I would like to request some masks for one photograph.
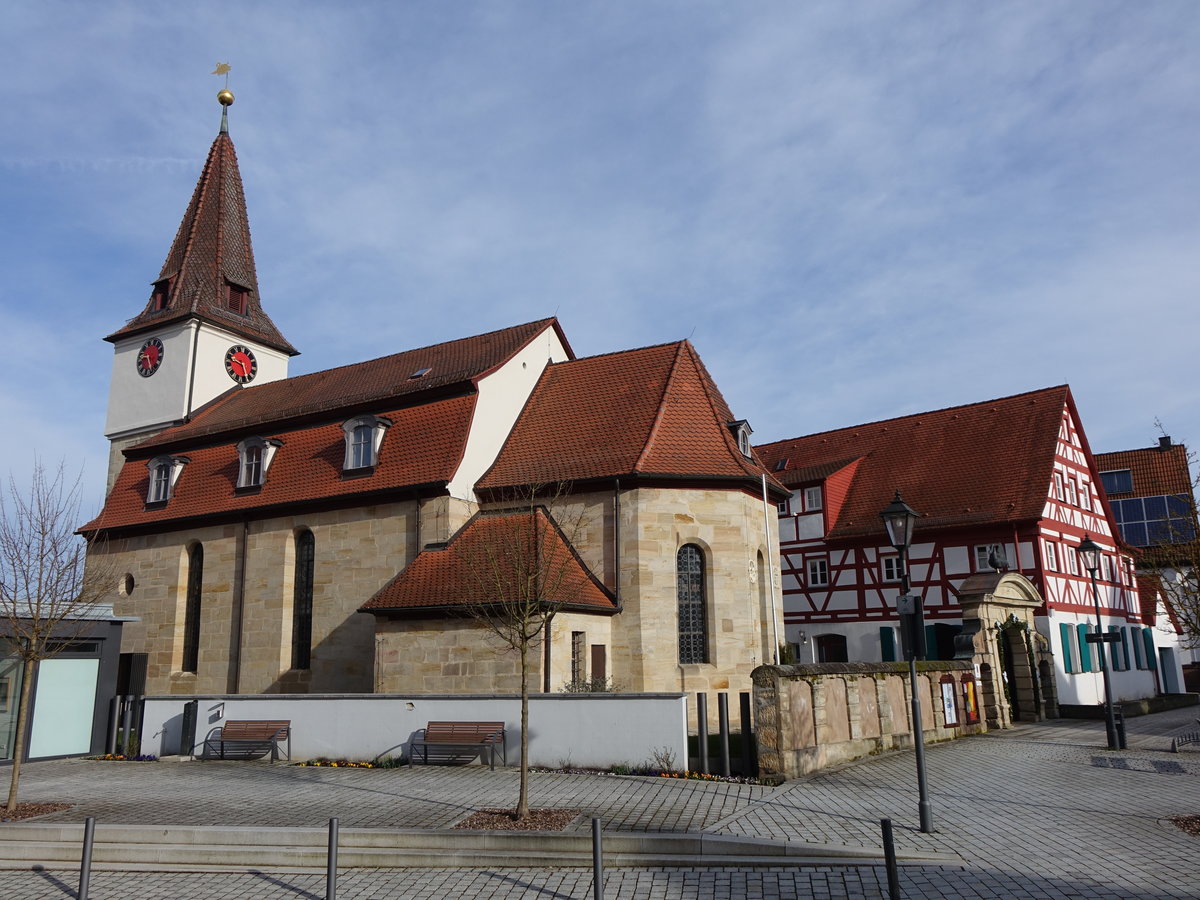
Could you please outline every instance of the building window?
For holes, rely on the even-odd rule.
[[[1092,509],[1091,494],[1089,483],[1084,480],[1080,480],[1079,487],[1079,504],[1082,509],[1090,511]]]
[[[162,311],[168,307],[170,298],[169,295],[170,291],[171,279],[165,279],[158,282],[154,285],[152,296],[152,309],[155,311]]]
[[[248,292],[246,289],[231,283],[227,283],[227,308],[231,311],[241,315],[245,315],[247,311],[247,304]]]
[[[1074,478],[1069,478],[1066,483],[1067,491],[1067,498],[1070,505],[1075,506],[1079,506],[1077,483]]]
[[[888,555],[882,557],[882,577],[885,582],[896,582],[901,580],[902,573],[899,555]]]
[[[1092,645],[1086,642],[1086,636],[1091,632],[1091,627],[1087,624],[1078,624],[1076,627],[1080,663],[1079,672],[1089,672],[1097,670],[1093,663],[1092,654]]]
[[[806,512],[814,511],[822,509],[823,505],[823,494],[821,486],[813,486],[804,489],[804,506]]]
[[[708,662],[703,552],[696,545],[688,544],[681,547],[677,553],[677,593],[679,648],[679,663],[684,664]]]
[[[582,685],[586,680],[586,661],[585,657],[586,645],[586,633],[574,630],[571,634],[571,685],[576,686]]]
[[[1063,554],[1065,561],[1066,567],[1069,573],[1076,576],[1080,575],[1078,554],[1069,548]]]
[[[1077,671],[1077,667],[1075,662],[1076,658],[1073,648],[1073,644],[1074,628],[1068,623],[1060,623],[1060,637],[1062,660],[1065,673],[1070,674]]]
[[[825,634],[815,637],[815,650],[818,662],[824,663],[829,662],[848,662],[848,657],[846,636],[839,634]]]
[[[815,587],[827,586],[829,582],[828,563],[827,558],[823,557],[807,559],[807,565],[808,587]]]
[[[1058,571],[1058,562],[1056,545],[1053,541],[1046,540],[1044,543],[1045,557],[1045,566],[1048,571]]]
[[[777,504],[778,513],[781,515],[787,515],[789,512],[790,501],[784,500]]]
[[[306,530],[299,533],[296,538],[295,572],[294,579],[291,669],[305,670],[310,669],[313,613],[313,594],[315,559],[315,539],[311,531]]]
[[[160,504],[165,503],[172,497],[174,487],[184,466],[190,461],[185,457],[160,456],[150,460],[147,465],[149,472],[149,483],[147,497],[147,504]]]
[[[258,437],[251,437],[244,440],[237,445],[237,451],[239,455],[239,475],[237,485],[237,489],[260,487],[265,481],[265,476],[276,451],[283,443],[276,439],[265,439]]]
[[[1131,493],[1133,489],[1131,469],[1124,470],[1115,470],[1099,473],[1102,483],[1107,494]]]
[[[975,568],[977,572],[987,572],[996,571],[997,567],[993,565],[993,561],[1002,565],[1006,563],[1003,545],[996,543],[982,545],[975,545],[974,550]]]
[[[198,671],[198,656],[200,633],[201,607],[203,576],[203,545],[196,543],[190,550],[188,556],[188,574],[183,633],[182,664],[181,668],[183,672],[194,673]]]
[[[360,470],[372,468],[378,464],[380,447],[385,433],[391,422],[379,417],[367,415],[357,417],[343,424],[345,443],[344,470]]]
[[[1056,471],[1053,476],[1055,498],[1061,501],[1064,499],[1064,488],[1062,474]]]
[[[740,452],[747,458],[752,458],[752,448],[750,436],[752,433],[752,429],[746,420],[738,420],[728,423],[728,427],[734,435]]]

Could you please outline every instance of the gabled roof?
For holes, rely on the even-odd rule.
[[[471,609],[493,607],[497,595],[517,604],[526,598],[517,586],[537,578],[545,585],[545,600],[551,606],[569,610],[611,614],[619,611],[613,596],[585,566],[544,507],[477,514],[445,546],[425,549],[401,572],[370,599],[360,611],[387,614],[470,613]]]
[[[684,341],[553,364],[543,374],[493,466],[482,477],[477,488],[487,491],[529,484],[587,480],[622,476],[718,478],[758,482],[764,470],[756,459],[747,459],[739,450],[730,424],[736,421],[691,344]]]
[[[378,463],[368,475],[343,474],[345,443],[341,421],[281,431],[263,427],[258,436],[282,441],[267,470],[264,484],[257,490],[237,491],[239,459],[234,441],[187,448],[185,464],[167,504],[148,508],[149,471],[146,458],[126,460],[99,516],[80,530],[86,531],[172,524],[181,528],[188,520],[286,507],[291,504],[315,504],[339,501],[365,503],[412,496],[414,488],[444,488],[460,462],[475,406],[476,394],[464,394],[419,405],[379,409],[378,414],[391,421],[380,448]]]
[[[1175,495],[1187,497],[1192,495],[1192,482],[1189,469],[1188,451],[1185,445],[1170,443],[1168,438],[1157,447],[1094,454],[1098,471],[1130,470],[1132,478],[1133,491],[1120,493],[1107,492],[1110,498]]]
[[[899,489],[907,503],[923,515],[917,529],[1039,519],[1047,500],[1064,406],[1070,403],[1070,389],[1064,385],[984,402],[917,414],[761,445],[756,449],[769,470],[783,457],[790,461],[787,469],[775,473],[787,484],[791,470],[809,480],[819,472],[834,472],[856,458],[861,460],[835,522],[827,523],[829,539],[881,533],[883,529],[879,514]]]
[[[234,388],[197,411],[189,422],[166,430],[126,452],[143,458],[171,445],[182,445],[224,433],[255,431],[282,422],[397,401],[425,393],[435,394],[452,386],[470,386],[481,377],[496,369],[548,328],[553,328],[569,354],[570,348],[555,318],[548,318],[479,335],[410,350],[372,360],[250,387]]]
[[[189,318],[202,319],[234,333],[251,338],[290,355],[299,353],[282,335],[261,305],[244,195],[235,149],[229,134],[222,128],[210,149],[205,165],[156,284],[169,281],[166,306],[158,311],[153,293],[142,312],[104,340],[110,341]],[[227,292],[229,283],[247,291],[245,315],[229,310]]]

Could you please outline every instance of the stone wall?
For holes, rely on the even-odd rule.
[[[760,774],[794,779],[828,767],[884,751],[913,747],[913,740],[907,663],[831,663],[793,666],[761,666],[753,672],[753,691]],[[928,743],[986,731],[986,725],[979,714],[980,700],[970,661],[918,662],[918,683],[924,739]]]

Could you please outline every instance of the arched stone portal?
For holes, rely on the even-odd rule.
[[[1058,716],[1056,687],[1049,641],[1034,628],[1034,614],[1045,602],[1036,588],[1025,576],[1010,572],[973,574],[958,588],[958,601],[962,611],[963,631],[956,639],[958,658],[971,658],[977,666],[983,681],[984,715],[989,728],[1006,728],[1014,721],[1037,721]]]

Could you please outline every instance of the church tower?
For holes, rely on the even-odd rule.
[[[245,201],[234,145],[228,131],[228,110],[234,95],[226,89],[217,94],[223,108],[221,125],[173,243],[144,310],[106,338],[115,348],[105,433],[110,443],[108,490],[122,464],[122,450],[166,428],[186,421],[195,410],[230,389],[287,378],[289,358],[299,352],[284,338],[261,305]]]

